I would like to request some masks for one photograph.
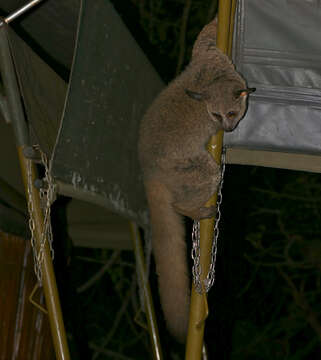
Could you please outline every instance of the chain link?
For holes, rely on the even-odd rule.
[[[27,160],[27,195],[27,200],[29,216],[29,226],[31,234],[31,243],[33,251],[34,269],[36,275],[39,282],[41,283],[41,271],[38,271],[38,266],[36,246],[35,239],[35,227],[33,200],[32,202],[33,196],[32,171],[31,170],[31,160]]]
[[[221,206],[223,197],[222,196],[222,191],[224,179],[225,169],[225,149],[223,148],[221,160],[221,180],[218,188],[217,197],[216,210],[217,208],[213,236],[213,240],[211,252],[211,260],[209,270],[207,275],[202,284],[201,277],[202,271],[200,261],[200,221],[193,221],[192,240],[192,253],[191,255],[194,263],[192,268],[193,280],[196,291],[201,294],[203,291],[203,286],[207,293],[213,285],[215,280],[215,270],[217,251],[217,246],[219,234],[219,224],[221,217]]]
[[[42,265],[44,257],[44,252],[46,241],[48,241],[48,243],[52,259],[54,258],[54,253],[52,244],[53,238],[51,224],[51,204],[55,201],[56,191],[50,172],[47,156],[40,150],[39,146],[34,146],[34,149],[39,151],[41,155],[41,160],[45,170],[45,175],[43,179],[43,184],[39,191],[40,201],[42,205],[44,218],[39,247],[37,246],[35,238],[35,216],[33,200],[34,192],[34,185],[32,179],[32,160],[28,160],[27,167],[27,174],[28,184],[27,189],[29,217],[29,226],[31,234],[31,243],[33,250],[34,266],[34,270],[39,283],[42,284]]]
[[[202,292],[201,280],[200,278],[201,274],[200,253],[200,223],[199,221],[195,221],[193,222],[192,235],[192,251],[191,255],[194,263],[192,268],[192,272],[194,284],[197,292],[200,293]]]

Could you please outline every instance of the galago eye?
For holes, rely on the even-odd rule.
[[[212,114],[218,121],[222,121],[223,120],[222,116],[218,113],[211,112],[213,113]]]
[[[231,111],[227,113],[227,117],[230,118],[234,118],[236,116],[236,112],[232,111]]]

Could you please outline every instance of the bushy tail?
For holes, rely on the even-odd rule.
[[[152,232],[152,243],[158,277],[159,289],[162,306],[168,328],[172,335],[180,342],[185,342],[187,333],[188,323],[190,297],[189,282],[186,253],[185,229],[182,221],[182,217],[171,207],[171,195],[164,185],[153,181],[151,181],[145,184],[150,211]]]

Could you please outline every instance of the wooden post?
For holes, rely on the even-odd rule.
[[[134,250],[138,275],[139,276],[142,288],[145,307],[146,316],[148,324],[148,328],[150,336],[152,348],[153,358],[155,360],[161,360],[163,359],[161,347],[157,325],[151,293],[147,277],[146,276],[146,268],[144,260],[142,243],[137,224],[133,222],[130,222],[130,225],[132,236]]]

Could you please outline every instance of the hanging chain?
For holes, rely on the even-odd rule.
[[[195,288],[198,293],[202,293],[201,279],[200,278],[201,274],[200,253],[200,222],[195,220],[193,223],[192,234],[192,251],[191,255],[194,263],[192,269],[193,280],[195,287]]]
[[[36,229],[35,223],[34,208],[32,198],[33,200],[33,186],[32,181],[31,160],[27,160],[27,200],[29,215],[29,226],[31,234],[31,243],[33,251],[34,269],[36,275],[39,282],[40,284],[41,282],[41,271],[38,266],[36,246],[35,239],[35,227]]]
[[[47,156],[40,149],[38,145],[33,147],[40,152],[42,163],[45,169],[45,175],[43,179],[43,183],[39,191],[40,200],[43,211],[44,220],[43,221],[40,242],[39,246],[37,246],[35,238],[35,217],[33,200],[34,190],[34,185],[32,181],[32,172],[31,168],[32,164],[32,160],[28,160],[27,169],[27,174],[28,184],[27,189],[29,217],[29,226],[31,234],[31,244],[33,249],[34,267],[35,273],[40,284],[42,284],[42,265],[44,257],[44,252],[46,241],[48,241],[48,243],[52,259],[54,258],[54,253],[52,245],[53,239],[51,224],[51,204],[54,202],[56,193],[54,184],[50,172]]]
[[[217,246],[219,234],[219,224],[221,217],[221,206],[223,198],[222,192],[224,180],[225,168],[225,148],[223,148],[221,160],[221,179],[218,190],[217,201],[216,207],[217,207],[214,229],[213,241],[211,253],[211,261],[209,271],[205,281],[205,289],[207,293],[214,283],[215,279],[215,269],[217,250]]]
[[[221,160],[221,180],[218,189],[216,208],[217,208],[214,229],[213,240],[211,252],[211,261],[208,273],[202,284],[201,277],[202,271],[200,261],[200,221],[193,221],[192,238],[192,253],[191,255],[194,263],[192,268],[193,280],[195,287],[196,291],[201,294],[204,286],[205,292],[208,292],[214,283],[215,279],[215,268],[217,252],[217,246],[219,234],[219,224],[221,217],[222,191],[224,179],[225,167],[225,149],[223,148]]]

